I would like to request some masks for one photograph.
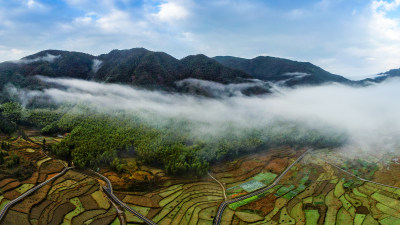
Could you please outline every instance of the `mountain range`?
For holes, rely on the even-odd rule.
[[[107,54],[96,56],[84,53],[58,50],[46,50],[25,57],[19,60],[0,63],[0,91],[8,82],[18,87],[34,89],[40,89],[48,85],[40,81],[36,75],[51,77],[62,77],[132,85],[138,87],[155,90],[160,90],[176,92],[186,92],[209,96],[214,96],[209,87],[216,84],[223,85],[237,85],[239,89],[229,88],[229,90],[239,91],[246,95],[269,93],[272,84],[292,87],[302,85],[318,85],[333,82],[349,85],[366,85],[370,83],[378,83],[395,76],[400,76],[400,69],[391,70],[376,77],[359,81],[350,80],[342,76],[331,73],[308,62],[299,62],[275,57],[261,56],[251,59],[247,59],[229,56],[219,56],[211,58],[201,54],[188,56],[179,60],[163,52],[154,52],[140,47],[127,50],[113,50]],[[248,85],[238,85],[243,83]]]

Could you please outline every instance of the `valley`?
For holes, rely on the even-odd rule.
[[[400,172],[396,154],[386,155],[363,156],[358,159],[344,156],[342,151],[325,149],[305,150],[286,147],[273,149],[214,164],[210,168],[208,174],[198,178],[189,178],[167,175],[164,170],[140,164],[133,174],[127,170],[119,173],[107,167],[100,168],[99,173],[111,181],[113,191],[118,201],[112,200],[107,193],[107,185],[104,179],[89,170],[72,168],[31,193],[9,208],[0,224],[142,224],[146,222],[120,206],[121,202],[155,224],[338,224],[396,224],[399,220],[397,201],[400,197],[400,188],[395,187],[400,183],[395,174]],[[25,130],[25,136],[3,137],[3,142],[7,142],[7,153],[19,156],[21,161],[31,164],[28,175],[22,179],[15,175],[5,174],[0,184],[2,208],[8,203],[42,182],[55,177],[67,166],[67,162],[50,157],[47,152],[42,150],[44,138],[48,146],[61,141],[63,137],[38,136],[37,131]],[[156,180],[145,190],[128,185],[129,182],[142,182],[149,179]],[[219,211],[223,202],[227,202],[224,209]],[[382,174],[394,174],[389,177]],[[14,171],[10,169],[3,172]]]
[[[0,225],[337,225],[400,225],[400,0],[335,1],[331,0],[286,1],[262,0],[54,0],[0,0]]]

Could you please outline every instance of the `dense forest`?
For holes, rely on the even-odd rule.
[[[176,119],[171,119],[161,126],[155,126],[143,120],[133,113],[122,111],[100,113],[85,105],[61,105],[55,108],[26,108],[15,102],[8,102],[0,105],[0,116],[1,120],[0,129],[2,133],[11,134],[17,130],[19,125],[40,128],[42,133],[48,135],[66,134],[65,138],[58,144],[51,146],[50,150],[57,156],[73,162],[75,166],[96,168],[105,165],[109,165],[116,169],[121,168],[119,156],[125,154],[133,155],[143,163],[164,168],[169,174],[193,176],[200,176],[206,174],[209,164],[217,161],[234,158],[244,154],[266,149],[277,146],[291,146],[296,148],[307,147],[333,147],[341,145],[345,140],[344,135],[337,133],[324,133],[315,129],[307,128],[303,125],[290,122],[279,121],[260,129],[245,129],[232,125],[228,127],[219,135],[213,135],[197,137],[188,134],[193,125],[189,122]]]

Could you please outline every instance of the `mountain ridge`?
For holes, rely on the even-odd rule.
[[[392,69],[386,72],[377,74],[377,76],[373,78],[367,78],[360,81],[362,83],[366,85],[370,83],[378,83],[386,81],[388,79],[399,77],[400,77],[400,68],[396,69]]]
[[[353,84],[353,81],[338,75],[329,72],[309,62],[302,62],[286,59],[268,56],[260,56],[250,59],[228,56],[217,56],[212,58],[228,67],[239,69],[244,71],[256,78],[264,81],[283,82],[288,86],[294,86],[304,84],[319,85],[328,82],[336,82],[346,84]]]
[[[372,82],[379,83],[392,76],[400,76],[400,69],[389,71],[380,77],[356,81],[350,80],[342,76],[331,73],[309,62],[301,62],[269,56],[259,56],[252,59],[248,59],[230,56],[218,56],[211,58],[203,54],[191,55],[178,59],[164,52],[151,51],[144,48],[134,48],[122,50],[113,50],[108,53],[96,56],[81,52],[58,50],[44,50],[17,60],[0,63],[0,91],[8,83],[24,88],[39,89],[46,85],[36,79],[35,74],[54,78],[62,77],[131,85],[152,90],[160,90],[176,92],[191,93],[207,96],[212,96],[211,92],[204,87],[197,86],[189,81],[194,79],[223,84],[255,83],[254,79],[264,82],[263,86],[258,84],[244,90],[240,90],[243,95],[264,94],[271,92],[269,83],[292,87],[306,85],[310,86],[334,82],[346,85],[367,85]],[[177,83],[183,80],[189,80],[184,82]]]

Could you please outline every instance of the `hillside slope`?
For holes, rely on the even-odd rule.
[[[353,82],[341,76],[332,74],[308,62],[299,62],[286,59],[265,56],[261,56],[251,59],[247,59],[229,56],[219,56],[212,58],[220,63],[228,67],[241,70],[251,75],[255,78],[265,81],[277,82],[288,86],[303,85],[317,85],[329,82],[335,82],[345,84],[352,84]]]
[[[190,78],[194,79],[205,80],[224,84],[248,82],[251,76],[244,72],[239,70],[226,67],[212,59],[202,55],[197,55],[189,56],[179,60],[163,52],[155,52],[147,50],[143,48],[135,48],[127,50],[114,50],[107,54],[103,54],[98,57],[83,53],[54,50],[47,50],[25,57],[20,60],[16,61],[5,62],[0,64],[0,86],[3,87],[6,83],[11,83],[18,87],[26,87],[35,89],[41,86],[40,82],[35,79],[35,75],[40,75],[50,77],[63,77],[114,83],[125,84],[153,89],[172,91],[176,91],[180,88],[176,86],[176,82],[182,80]]]
[[[399,79],[400,75],[400,68],[398,69],[393,69],[383,73],[377,74],[379,75],[373,78],[368,78],[360,81],[360,83],[364,85],[368,85],[370,83],[380,83],[389,79],[398,77]]]
[[[33,89],[41,89],[49,85],[37,79],[36,75],[71,78],[130,85],[147,89],[196,94],[213,97],[226,91],[225,96],[240,94],[249,95],[270,93],[271,88],[269,82],[284,86],[294,87],[300,85],[318,85],[326,83],[335,82],[347,85],[363,85],[369,82],[381,82],[387,76],[398,76],[400,70],[394,70],[387,72],[388,75],[362,81],[351,81],[341,76],[330,73],[317,66],[307,62],[299,62],[286,59],[265,56],[261,56],[251,59],[247,59],[229,56],[219,56],[211,58],[201,54],[188,56],[180,60],[163,52],[154,52],[140,47],[127,50],[114,50],[106,54],[95,56],[85,53],[55,50],[45,50],[18,60],[0,63],[0,92],[8,83],[18,87]]]

